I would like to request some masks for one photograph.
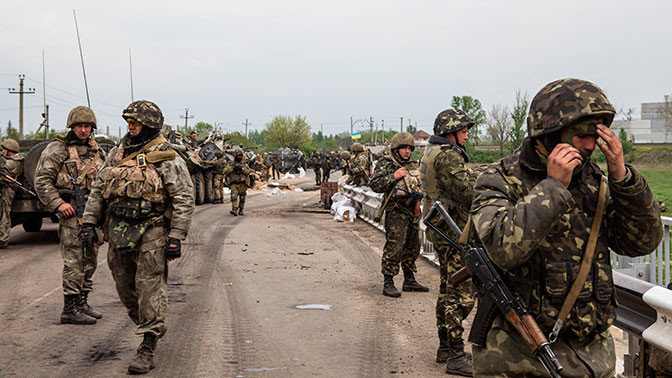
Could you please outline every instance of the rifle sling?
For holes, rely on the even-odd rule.
[[[607,186],[602,179],[599,188],[598,202],[595,216],[592,225],[586,248],[576,280],[574,281],[567,297],[564,302],[556,322],[556,327],[560,321],[560,328],[565,321],[579,294],[588,275],[593,260],[597,239],[600,229],[606,201],[606,192]],[[560,329],[556,331],[554,326],[554,334],[559,333]]]
[[[81,185],[87,172],[92,168],[96,161],[96,158],[94,157],[80,170],[78,172],[78,177],[75,178],[75,182],[78,186]]]
[[[130,160],[134,158],[145,150],[149,148],[162,143],[167,142],[167,141],[164,137],[160,135],[145,145],[137,151],[136,151],[122,159],[117,162],[114,166],[117,167]]]

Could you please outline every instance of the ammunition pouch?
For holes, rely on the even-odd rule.
[[[146,219],[162,215],[165,210],[165,206],[161,204],[157,204],[143,198],[122,198],[111,203],[109,209],[110,215],[115,218],[126,219],[134,219],[138,220]]]

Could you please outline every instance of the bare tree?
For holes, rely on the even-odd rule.
[[[504,153],[504,149],[509,140],[509,134],[512,124],[512,120],[507,106],[497,104],[492,106],[489,112],[487,122],[486,120],[487,128],[487,134],[493,143],[494,144],[500,146],[500,157],[503,157]]]

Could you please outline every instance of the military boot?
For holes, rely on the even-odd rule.
[[[217,199],[213,201],[212,204],[221,204],[224,202],[220,199]]]
[[[239,215],[237,213],[237,209],[234,209],[230,211],[230,214],[234,216],[235,216]]]
[[[143,340],[142,342],[136,351],[136,357],[129,365],[128,372],[134,374],[143,374],[148,373],[151,369],[155,368],[153,361],[154,353],[156,346],[158,337],[152,333],[144,333]]]
[[[437,350],[436,361],[438,363],[445,363],[448,357],[450,349],[450,345],[448,337],[448,331],[446,327],[442,327],[438,329],[439,342],[439,346]]]
[[[446,373],[451,374],[469,377],[473,377],[473,367],[471,361],[464,350],[464,343],[462,339],[458,340],[450,340],[449,343],[450,347],[446,361]]]
[[[402,291],[429,292],[429,288],[418,283],[415,279],[413,271],[411,270],[403,269],[404,277],[404,281],[402,287]]]
[[[83,324],[85,325],[96,324],[96,319],[83,314],[79,308],[79,294],[75,294],[71,295],[64,295],[64,307],[61,316],[61,324]]]
[[[96,319],[102,319],[102,314],[91,307],[88,303],[88,291],[82,291],[79,296],[79,308],[80,312]]]
[[[238,213],[238,215],[244,216],[243,208],[241,208],[243,207],[239,208]]]
[[[389,275],[384,275],[384,280],[383,295],[395,298],[401,297],[401,293],[395,288],[394,283],[393,277],[395,276]]]

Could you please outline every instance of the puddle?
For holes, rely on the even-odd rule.
[[[324,304],[307,304],[305,305],[296,305],[295,308],[303,310],[309,310],[314,309],[321,310],[330,311],[334,310],[332,305]]]
[[[289,369],[289,366],[282,366],[284,367],[265,368],[246,368],[242,371],[247,372],[265,372],[270,371],[285,370]]]

